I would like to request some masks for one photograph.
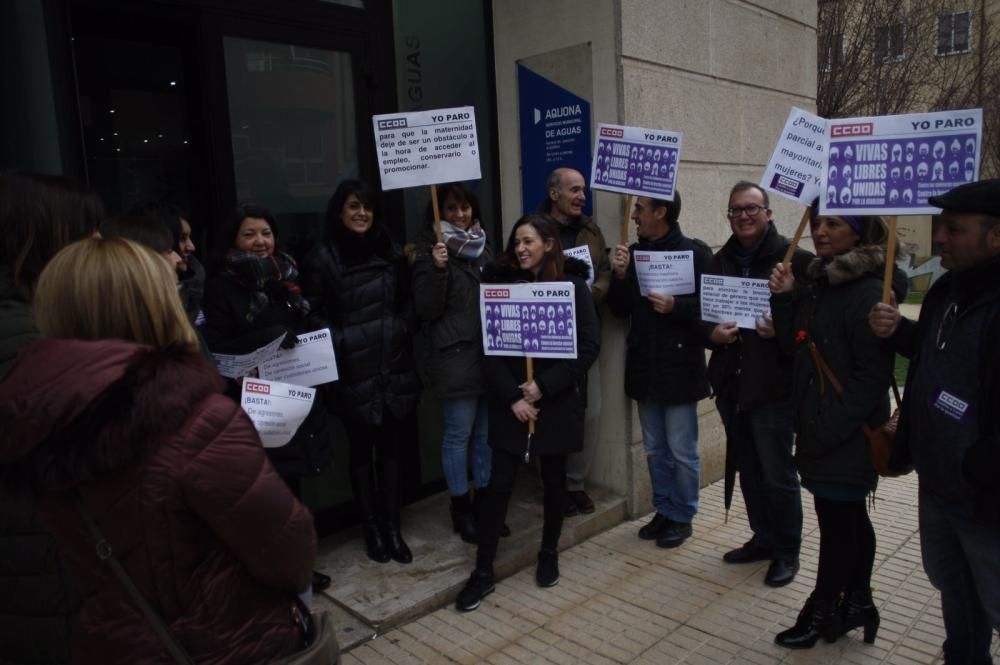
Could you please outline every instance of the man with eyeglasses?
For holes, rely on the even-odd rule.
[[[889,339],[897,352],[910,359],[905,391],[890,464],[899,470],[914,466],[919,476],[919,524],[923,563],[930,582],[940,591],[945,632],[944,653],[946,664],[989,665],[992,630],[1000,627],[1000,180],[986,180],[962,185],[928,202],[943,209],[933,228],[932,242],[948,272],[937,280],[925,296],[917,323],[902,318],[895,303],[874,305],[869,321],[875,335]]]
[[[564,249],[586,246],[591,259],[593,274],[592,294],[595,305],[599,307],[607,297],[611,272],[606,242],[602,232],[596,222],[584,213],[586,198],[586,182],[583,175],[577,170],[567,167],[554,169],[549,175],[547,181],[548,196],[541,206],[541,211],[553,218],[559,225],[561,241]],[[566,516],[594,513],[595,505],[583,486],[594,457],[595,436],[592,432],[585,436],[584,451],[570,455],[567,461],[567,480],[568,496]],[[588,372],[588,394],[587,421],[593,424],[600,412],[600,373],[599,364],[595,363]]]
[[[712,352],[708,370],[718,409],[726,431],[728,464],[738,469],[741,488],[753,537],[742,546],[723,555],[724,562],[735,564],[770,560],[764,583],[778,588],[791,582],[798,572],[802,525],[800,486],[793,456],[794,420],[790,381],[793,359],[779,350],[769,312],[756,321],[756,330],[739,329],[735,322],[704,325]],[[733,234],[714,256],[705,271],[709,274],[766,279],[775,265],[782,260],[791,242],[774,227],[767,193],[755,183],[740,180],[731,189],[727,214]],[[797,248],[792,259],[793,272],[800,275],[813,254]]]
[[[612,277],[608,301],[609,307],[616,316],[630,319],[625,370],[625,393],[637,403],[656,513],[651,521],[639,530],[639,538],[656,541],[658,547],[669,548],[680,546],[692,533],[692,520],[698,509],[700,478],[697,402],[708,396],[709,391],[699,319],[700,311],[698,288],[701,273],[711,256],[710,248],[699,240],[688,238],[682,233],[678,220],[681,208],[681,196],[675,192],[674,201],[668,201],[639,196],[632,217],[636,224],[638,242],[629,247],[621,243],[615,248],[612,263]],[[688,295],[670,295],[652,292],[641,296],[633,258],[636,250],[692,252],[696,290]]]

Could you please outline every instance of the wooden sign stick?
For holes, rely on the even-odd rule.
[[[633,195],[629,194],[626,199],[626,203],[624,217],[621,228],[621,236],[620,240],[622,245],[629,246],[629,227],[631,220],[631,214],[633,202]]]
[[[811,208],[806,208],[801,218],[800,222],[789,247],[788,248],[782,262],[783,267],[787,269],[795,250],[797,247],[800,241],[810,217]]]
[[[528,430],[527,447],[524,456],[524,462],[526,463],[530,462],[531,443],[536,430],[536,424],[535,420],[528,420]],[[526,382],[530,384],[534,381],[534,373],[533,358],[529,357],[526,357]]]
[[[442,242],[442,235],[440,214],[436,184],[432,184],[431,187],[432,207],[434,218],[436,240],[437,244]]]
[[[885,268],[883,285],[882,302],[888,304],[890,301],[890,296],[892,292],[892,287],[897,241],[896,237],[897,217],[894,215],[887,217],[887,242]]]

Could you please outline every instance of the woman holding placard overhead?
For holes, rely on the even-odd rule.
[[[587,370],[596,359],[600,348],[600,326],[586,279],[590,270],[582,260],[564,256],[555,222],[543,214],[522,217],[513,227],[504,255],[484,270],[483,282],[496,283],[570,282],[574,290],[577,358],[532,360],[533,376],[529,376],[525,357],[486,356],[489,411],[489,440],[493,449],[490,487],[481,516],[476,566],[455,604],[460,611],[476,610],[482,598],[494,590],[493,562],[518,468],[533,457],[539,461],[544,489],[544,516],[542,540],[535,580],[540,587],[554,586],[559,580],[557,549],[567,499],[566,478],[567,455],[582,450]],[[547,311],[533,310],[520,324],[529,326],[545,318]]]
[[[413,289],[416,314],[424,322],[421,367],[428,387],[441,401],[443,415],[442,464],[451,501],[450,510],[453,528],[465,542],[475,543],[477,539],[476,513],[471,502],[468,476],[470,465],[479,503],[490,480],[490,450],[487,440],[487,401],[479,302],[482,267],[492,260],[492,249],[482,224],[477,196],[461,182],[437,186],[438,206],[442,214],[440,243],[436,238],[432,204],[428,204],[427,224],[416,240],[418,251],[413,268]]]
[[[820,637],[830,643],[852,628],[864,627],[864,641],[874,642],[880,619],[872,598],[871,577],[875,552],[875,534],[866,507],[866,499],[874,492],[877,479],[864,426],[878,429],[889,417],[888,390],[891,378],[893,357],[887,345],[870,331],[867,312],[881,298],[887,230],[881,217],[820,216],[815,201],[811,213],[811,230],[817,256],[807,268],[804,283],[797,283],[790,270],[779,264],[770,277],[772,307],[777,339],[795,359],[791,380],[796,401],[796,461],[803,486],[812,493],[820,532],[820,554],[815,587],[793,627],[776,635],[775,643],[790,648],[811,648]],[[905,285],[901,285],[897,298],[905,296]]]
[[[376,220],[373,192],[361,181],[347,180],[339,184],[327,207],[323,242],[305,259],[306,292],[316,311],[333,331],[340,379],[332,385],[333,406],[342,418],[350,442],[349,465],[355,500],[360,508],[367,555],[373,561],[410,563],[413,555],[401,536],[400,521],[401,496],[399,447],[406,421],[416,406],[420,388],[411,351],[414,318],[405,256],[385,226]]]
[[[266,208],[247,204],[236,209],[223,229],[223,239],[230,244],[221,260],[220,271],[207,281],[202,304],[204,323],[200,329],[210,350],[222,354],[248,354],[284,335],[283,347],[294,347],[296,335],[322,328],[324,324],[311,313],[310,305],[300,293],[298,267],[293,258],[278,247],[276,220]],[[300,486],[302,477],[318,474],[332,460],[332,446],[326,410],[319,399],[289,443],[281,447],[266,449],[270,460],[297,498],[301,496]],[[330,585],[330,577],[316,572],[313,589],[322,590]],[[232,381],[230,392],[238,396],[239,385]]]

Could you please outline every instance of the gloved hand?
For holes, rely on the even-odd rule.
[[[285,336],[280,345],[280,348],[286,350],[295,348],[297,341],[297,335],[290,330],[287,330]]]

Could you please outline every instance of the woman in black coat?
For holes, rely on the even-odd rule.
[[[333,332],[340,380],[332,385],[333,408],[341,417],[350,442],[349,466],[354,496],[362,514],[367,556],[380,564],[392,559],[400,563],[412,562],[412,553],[401,537],[399,448],[405,422],[416,406],[420,390],[411,349],[414,318],[405,256],[384,225],[375,221],[373,192],[359,180],[346,180],[339,185],[329,203],[326,214],[323,242],[307,257],[304,266],[306,293],[317,314],[324,319]]]
[[[294,346],[294,335],[323,328],[322,322],[314,316],[300,289],[298,267],[293,258],[278,248],[276,220],[266,208],[247,204],[236,209],[223,231],[223,238],[232,243],[222,258],[219,272],[206,282],[202,306],[204,318],[200,331],[212,353],[245,355],[283,335],[287,336],[282,346]],[[301,498],[301,477],[319,474],[332,458],[332,445],[330,440],[327,414],[321,399],[317,399],[305,421],[285,446],[267,449],[269,459],[295,496]],[[317,592],[330,585],[329,576],[315,572],[313,587]],[[234,380],[231,391],[238,400],[239,386]]]
[[[893,354],[885,341],[871,333],[867,313],[881,299],[887,231],[880,217],[819,216],[814,203],[810,228],[817,256],[807,267],[804,282],[798,285],[792,273],[779,264],[771,274],[772,308],[778,343],[795,356],[791,386],[796,403],[796,462],[803,486],[813,494],[820,534],[820,554],[815,587],[793,627],[776,635],[775,643],[790,648],[811,648],[820,637],[831,643],[849,629],[864,626],[865,642],[874,642],[880,619],[872,599],[871,580],[875,551],[875,534],[866,507],[866,498],[875,489],[877,478],[863,424],[877,430],[889,417],[888,390],[891,378]],[[844,389],[840,395],[820,364],[825,362]],[[896,296],[902,301],[905,287]]]
[[[477,526],[471,501],[468,477],[471,467],[478,503],[490,481],[491,452],[489,447],[485,365],[482,345],[479,301],[482,268],[492,260],[492,249],[480,219],[478,199],[470,189],[461,183],[449,183],[436,188],[441,216],[442,242],[436,242],[432,205],[428,204],[427,224],[416,240],[417,254],[413,267],[413,290],[416,313],[422,322],[422,374],[429,389],[440,399],[443,418],[442,466],[451,501],[450,510],[454,530],[467,543],[477,542]]]
[[[587,370],[597,358],[600,348],[600,327],[590,291],[586,283],[589,270],[584,262],[564,256],[556,223],[546,216],[530,215],[520,219],[513,228],[504,255],[484,271],[483,281],[492,283],[571,282],[574,288],[577,337],[577,359],[534,359],[534,381],[527,381],[526,360],[521,357],[487,356],[489,415],[489,440],[493,449],[491,482],[481,517],[476,567],[456,601],[457,610],[468,611],[476,609],[484,596],[494,591],[493,562],[518,468],[533,456],[539,460],[544,492],[544,513],[543,534],[535,580],[540,587],[554,586],[559,580],[557,548],[567,501],[566,464],[568,454],[582,450]],[[529,424],[535,421],[535,432],[529,442]]]

